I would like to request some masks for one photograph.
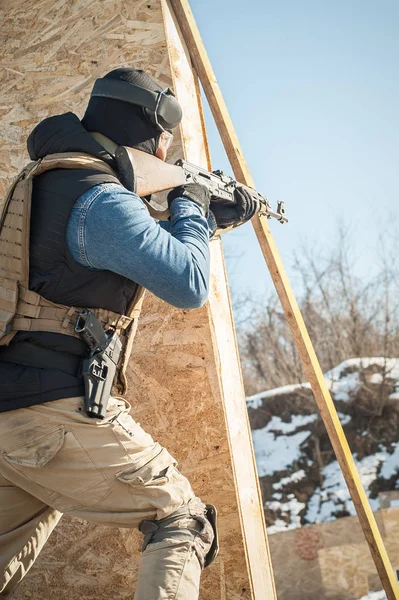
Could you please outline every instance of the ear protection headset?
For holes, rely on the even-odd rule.
[[[118,100],[136,105],[141,106],[147,119],[161,131],[174,129],[180,122],[182,117],[182,110],[174,95],[173,91],[169,88],[159,92],[154,92],[142,87],[119,80],[102,78],[96,80],[91,96],[108,98]]]

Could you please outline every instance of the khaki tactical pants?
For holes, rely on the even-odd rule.
[[[188,481],[176,468],[176,462],[171,455],[148,435],[130,416],[128,402],[111,397],[106,420],[90,419],[83,413],[83,398],[69,398],[0,414],[0,598],[9,597],[32,565],[63,513],[83,518],[93,522],[116,527],[137,528],[143,521],[164,519],[185,505],[196,508],[204,506],[194,494]],[[177,521],[177,527],[185,527],[182,535],[176,535],[176,522],[168,535],[147,544],[142,555],[134,600],[193,600],[198,598],[201,567],[196,552],[199,543],[206,553],[210,545],[200,541],[200,523],[187,517]]]

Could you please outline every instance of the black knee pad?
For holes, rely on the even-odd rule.
[[[202,568],[208,566],[216,558],[219,549],[216,522],[216,508],[212,505],[206,505],[201,502],[199,498],[194,498],[164,519],[158,520],[144,520],[140,525],[139,529],[144,535],[143,552],[150,543],[160,542],[168,538],[176,542],[183,541],[189,541],[193,542],[196,553]]]
[[[213,532],[213,540],[210,548],[205,558],[204,568],[210,565],[214,561],[217,556],[219,552],[219,545],[217,525],[217,510],[215,506],[211,504],[206,504],[206,517],[212,528]]]

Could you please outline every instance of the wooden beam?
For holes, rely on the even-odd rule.
[[[253,218],[252,223],[279,297],[305,370],[333,447],[348,487],[380,578],[389,600],[399,600],[399,589],[394,571],[391,565],[373,514],[356,468],[352,455],[312,344],[278,251],[269,229],[267,219],[261,215]],[[225,103],[187,0],[171,0],[195,67],[203,87],[236,178],[246,185],[255,186],[253,182]]]
[[[210,320],[212,324],[213,344],[222,394],[222,399],[237,498],[237,510],[240,520],[243,547],[246,559],[248,576],[251,589],[251,598],[258,600],[272,600],[276,598],[276,594],[265,525],[264,514],[258,479],[241,373],[238,349],[234,329],[228,285],[220,239],[211,242],[211,289],[208,306]],[[180,33],[169,0],[163,0],[162,4],[167,42],[171,65],[174,88],[185,115],[180,128],[184,153],[186,159],[205,168],[211,168],[209,152],[204,124],[202,120],[201,103],[197,78],[192,70],[189,52]],[[222,547],[222,556],[227,549]]]

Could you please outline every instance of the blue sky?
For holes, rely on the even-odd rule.
[[[377,261],[377,238],[380,233],[392,235],[397,231],[399,123],[398,115],[399,95],[399,3],[395,0],[307,0],[253,1],[249,4],[239,0],[191,0],[191,6],[257,187],[274,204],[277,199],[284,199],[290,223],[284,226],[272,222],[271,228],[286,267],[295,287],[292,255],[302,242],[320,248],[333,244],[339,219],[351,228],[359,276],[366,276]],[[234,296],[247,292],[260,297],[273,287],[250,224],[239,230],[224,237],[230,286]],[[206,116],[213,166],[231,172],[212,117],[207,109]]]

